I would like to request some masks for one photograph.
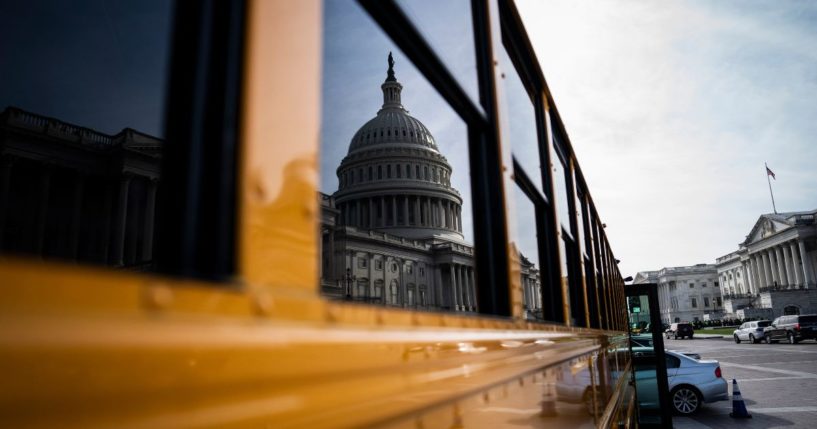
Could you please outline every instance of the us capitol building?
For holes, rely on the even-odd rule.
[[[377,115],[362,126],[352,137],[347,154],[336,169],[340,187],[332,195],[320,194],[321,214],[321,288],[323,294],[333,298],[369,302],[390,306],[474,313],[477,309],[473,246],[464,240],[462,225],[462,196],[451,184],[452,167],[440,151],[434,138],[425,125],[410,115],[401,102],[402,84],[396,80],[391,53],[387,78],[382,84],[383,104]]]

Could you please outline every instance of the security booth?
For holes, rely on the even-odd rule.
[[[651,427],[672,428],[672,420],[666,361],[663,340],[663,332],[657,293],[657,283],[631,285],[625,286],[631,352],[633,377],[636,392],[638,424],[642,427]]]

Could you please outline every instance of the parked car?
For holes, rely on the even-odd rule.
[[[674,410],[679,414],[688,415],[697,411],[703,403],[709,403],[728,399],[727,381],[723,379],[718,361],[712,360],[698,360],[680,352],[666,350],[665,354],[667,363],[667,373],[671,402]],[[585,405],[588,414],[592,414],[596,411],[592,399],[592,379],[588,365],[575,373],[565,365],[555,384],[558,401]],[[649,407],[658,407],[657,388],[654,365],[645,364],[654,353],[654,348],[633,346],[632,351],[634,369],[638,392],[639,404]],[[613,375],[616,380],[620,375]]]
[[[668,340],[671,336],[675,339],[682,338],[687,338],[692,339],[694,334],[694,329],[691,323],[672,323],[669,328],[665,332],[666,337]]]
[[[652,334],[640,334],[638,335],[631,335],[630,340],[630,344],[632,348],[641,347],[645,347],[652,348],[654,347],[652,338]],[[694,352],[675,350],[670,350],[674,352],[680,353],[697,360],[700,360],[701,358],[700,354]]]
[[[766,320],[759,321],[753,321],[745,322],[736,329],[733,334],[734,341],[739,344],[742,341],[750,341],[753,343],[760,343],[765,337],[764,328],[770,326],[773,322]]]
[[[728,384],[722,376],[722,372],[717,360],[697,360],[678,352],[666,350],[665,353],[667,365],[668,386],[670,393],[670,401],[675,412],[682,415],[690,415],[699,410],[702,404],[719,401],[728,400]],[[647,348],[633,348],[633,360],[639,405],[647,407],[659,407],[657,395],[657,382],[655,376],[654,366],[648,363],[655,350]]]
[[[764,338],[766,343],[782,341],[786,341],[791,344],[795,344],[806,339],[813,339],[817,340],[817,315],[812,314],[808,315],[793,315],[777,317],[770,325],[764,328]]]

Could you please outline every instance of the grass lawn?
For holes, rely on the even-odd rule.
[[[697,334],[707,334],[720,335],[731,336],[734,332],[736,328],[716,328],[714,329],[702,329],[694,331]]]

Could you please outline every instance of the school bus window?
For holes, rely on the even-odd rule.
[[[554,203],[556,207],[558,220],[562,227],[572,234],[570,230],[570,213],[568,197],[568,188],[567,175],[569,170],[567,161],[562,144],[562,140],[557,131],[553,130],[553,143],[550,155],[551,169],[552,171],[551,175],[553,183],[554,193]],[[552,120],[551,123],[555,125],[556,121]]]
[[[476,53],[474,43],[474,35],[470,2],[462,0],[397,0],[396,4],[406,15],[419,31],[473,102],[475,106],[479,106],[479,91],[477,80]]]
[[[349,1],[325,2],[320,199],[321,204],[322,262],[320,289],[325,298],[405,308],[472,313],[477,311],[468,149],[468,129],[456,113],[438,94],[405,56],[357,4]],[[384,166],[386,178],[373,182],[344,182],[339,178],[362,167],[377,166],[378,176]],[[423,165],[424,180],[416,180],[407,173],[409,164]],[[372,269],[372,263],[353,264],[353,257],[385,262],[387,270]],[[413,267],[421,263],[430,270],[421,274]]]
[[[575,213],[575,228],[573,228],[574,234],[573,233],[577,246],[579,255],[583,255],[586,251],[584,237],[584,220],[582,208],[583,204],[582,199],[582,192],[580,188],[579,181],[577,180],[579,176],[578,169],[574,168],[572,176],[573,190],[573,208],[572,212]]]
[[[502,67],[504,103],[508,125],[508,138],[510,139],[511,151],[515,159],[525,171],[527,175],[540,193],[544,193],[542,182],[541,160],[537,132],[537,123],[531,98],[515,69],[505,49],[500,49],[500,55]]]
[[[549,279],[541,273],[539,234],[537,230],[537,211],[534,204],[518,185],[513,185],[514,216],[509,219],[514,225],[511,245],[513,253],[512,257],[518,261],[520,272],[520,294],[521,313],[524,318],[532,320],[546,320],[543,301],[546,297],[543,293],[543,282]]]
[[[114,3],[103,7],[96,1],[40,1],[8,3],[0,17],[0,49],[3,53],[0,70],[4,82],[0,87],[0,244],[1,252],[41,258],[104,265],[126,270],[143,271],[155,269],[154,246],[155,216],[161,208],[157,195],[162,193],[163,121],[173,2],[155,1]]]

